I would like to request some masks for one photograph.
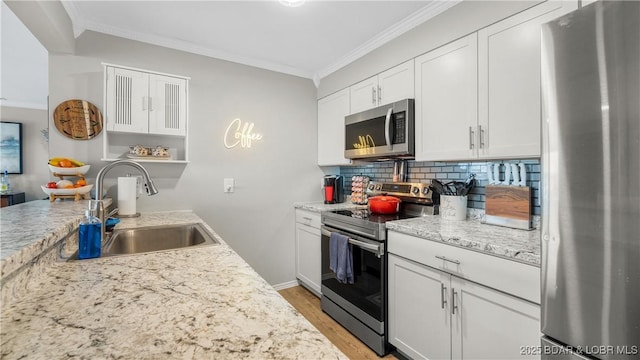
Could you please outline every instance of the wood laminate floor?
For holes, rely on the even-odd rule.
[[[278,292],[290,303],[310,322],[349,358],[354,360],[381,359],[397,359],[392,354],[388,355],[383,358],[378,357],[376,353],[371,350],[359,340],[329,316],[323,312],[320,307],[320,299],[302,286],[296,286],[282,290]]]

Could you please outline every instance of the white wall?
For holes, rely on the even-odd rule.
[[[47,110],[30,109],[0,106],[0,119],[3,121],[18,122],[22,123],[23,149],[23,174],[15,174],[9,175],[11,183],[12,189],[16,191],[25,191],[25,201],[44,199],[46,195],[39,186],[49,181],[50,175],[49,169],[47,165],[48,159],[48,143],[41,131],[48,129],[47,116]]]
[[[0,2],[0,28],[1,32],[0,51],[0,97],[6,99],[0,101],[1,106],[7,106],[47,110],[47,66],[47,51],[4,2]]]
[[[270,283],[277,284],[294,280],[294,201],[322,200],[319,185],[323,172],[316,166],[317,150],[316,125],[316,90],[311,80],[296,77],[86,31],[76,42],[76,55],[50,55],[50,113],[62,101],[73,98],[89,100],[105,113],[102,105],[103,83],[101,61],[191,77],[190,83],[189,120],[190,164],[145,164],[161,192],[153,197],[142,196],[138,201],[138,210],[145,211],[192,209],[209,224]],[[93,165],[88,177],[93,182],[101,164],[103,132],[95,139],[83,141],[72,140],[63,136],[52,126],[50,147],[52,156],[72,156]],[[226,149],[222,142],[227,123],[236,118],[255,123],[255,131],[263,134],[263,138],[250,149]],[[236,178],[236,193],[223,194],[223,178]],[[108,176],[106,187],[114,186],[119,172],[114,169]],[[122,172],[132,171],[125,167]]]

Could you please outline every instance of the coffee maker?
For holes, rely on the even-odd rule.
[[[344,202],[343,181],[343,176],[339,175],[326,175],[324,178],[324,204],[331,204],[340,203]]]

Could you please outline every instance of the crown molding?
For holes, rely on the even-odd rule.
[[[85,25],[86,30],[89,30],[110,35],[182,51],[241,64],[296,76],[311,79],[314,74],[310,71],[259,59],[242,56],[194,44],[186,41],[170,39],[166,37],[132,31],[95,22],[87,21]]]
[[[319,80],[364,56],[374,50],[434,17],[463,1],[464,0],[445,0],[443,1],[431,1],[427,5],[374,37],[332,64],[318,71],[315,75]]]
[[[80,15],[78,10],[74,2],[66,0],[61,0],[62,5],[67,13],[72,23],[73,34],[76,39],[86,30],[85,23],[84,19]]]
[[[77,38],[87,30],[155,45],[232,62],[273,71],[309,79],[318,87],[321,79],[342,68],[401,35],[463,1],[464,0],[453,0],[431,1],[425,6],[399,22],[372,38],[337,61],[316,72],[276,63],[255,58],[242,56],[215,49],[194,44],[187,41],[170,39],[166,37],[143,33],[129,30],[83,19],[73,1],[61,0],[62,4],[67,12],[72,22],[74,35]]]

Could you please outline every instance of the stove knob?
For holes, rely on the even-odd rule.
[[[382,185],[380,184],[378,184],[375,186],[375,190],[380,191],[382,189]]]
[[[429,187],[427,186],[425,187],[424,187],[422,192],[423,192],[424,195],[427,195],[429,192]]]
[[[375,186],[373,185],[375,184],[370,184],[368,187],[369,190],[372,191],[373,191]]]
[[[420,193],[420,189],[417,187],[413,187],[412,192],[414,195],[418,195]]]

